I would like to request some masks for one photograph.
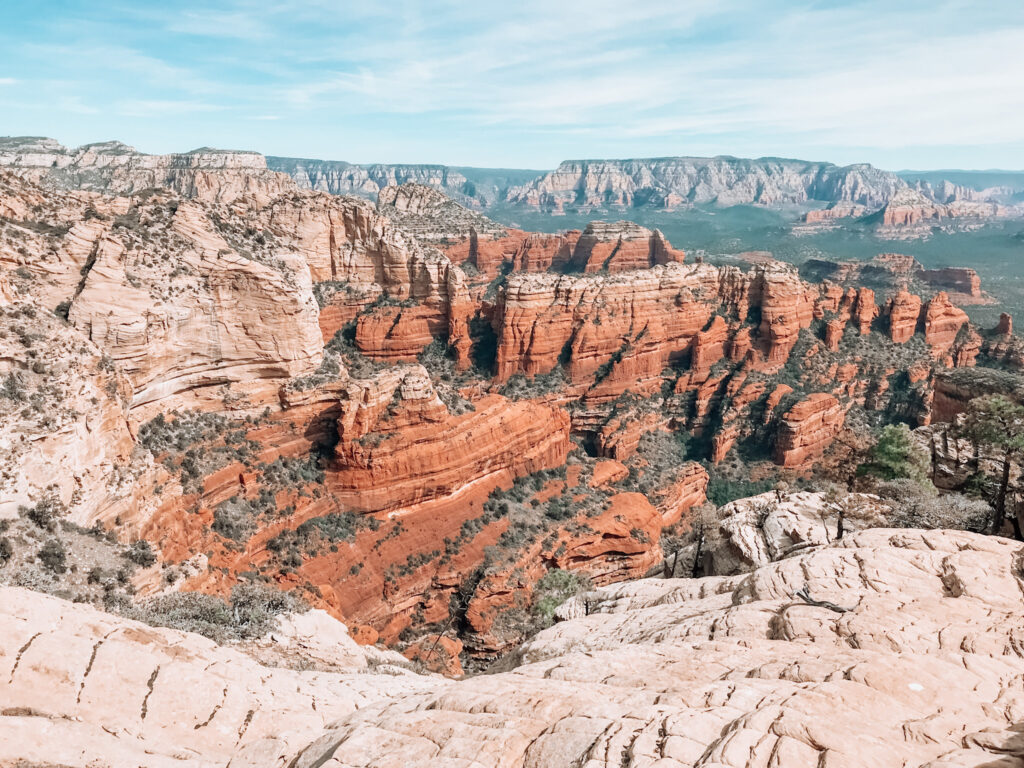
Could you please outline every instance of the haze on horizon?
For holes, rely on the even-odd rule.
[[[118,138],[146,152],[182,151],[204,145],[355,162],[405,162],[548,169],[564,159],[688,155],[783,156],[840,163],[869,162],[884,168],[1024,168],[1024,3],[1014,0],[928,2],[735,0],[649,0],[627,4],[610,0],[358,4],[323,0],[170,0],[161,4],[70,0],[5,4],[0,22],[0,134],[53,136],[69,146]]]

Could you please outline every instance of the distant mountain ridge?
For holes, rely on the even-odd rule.
[[[954,179],[940,179],[937,172],[889,172],[864,163],[841,166],[826,162],[770,157],[748,159],[729,156],[565,161],[552,171],[472,168],[430,164],[369,164],[263,155],[255,152],[201,148],[182,153],[149,156],[118,140],[68,148],[47,137],[0,137],[0,164],[36,181],[44,179],[68,187],[125,194],[160,185],[190,194],[202,194],[205,188],[226,187],[229,197],[242,193],[272,194],[288,185],[340,195],[354,195],[375,200],[383,189],[410,183],[435,188],[466,207],[481,211],[497,206],[528,208],[552,214],[635,208],[670,210],[696,204],[781,206],[794,205],[826,210],[825,216],[808,216],[808,223],[882,213],[882,221],[978,218],[1015,214],[1024,191],[1024,174],[1006,172],[1003,186],[983,186],[994,174],[974,177],[972,172],[950,172]],[[885,211],[895,203],[920,209],[896,214]]]
[[[777,158],[744,159],[727,156],[708,158],[684,157],[620,160],[566,160],[555,170],[527,184],[511,189],[505,198],[509,202],[557,212],[568,208],[589,209],[607,206],[624,207],[647,206],[669,208],[698,203],[779,205],[818,202],[832,203],[841,202],[880,207],[908,184],[894,174],[863,164],[840,167],[830,163]]]

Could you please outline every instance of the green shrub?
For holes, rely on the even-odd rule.
[[[129,560],[144,568],[152,566],[156,561],[156,556],[149,542],[145,540],[138,540],[132,544],[126,555]]]
[[[53,530],[56,522],[67,514],[67,507],[55,496],[46,496],[31,507],[21,507],[19,511],[21,515],[29,520],[43,530]]]
[[[577,594],[591,589],[592,585],[587,577],[573,572],[559,569],[554,569],[547,572],[534,587],[532,613],[543,627],[549,626],[554,620],[554,613],[558,606]]]
[[[56,574],[63,574],[66,570],[67,552],[61,541],[53,537],[46,542],[36,555],[46,569]]]
[[[260,637],[274,628],[276,616],[284,613],[301,612],[309,608],[298,596],[263,585],[242,584],[234,586],[229,602],[218,597],[196,592],[181,592],[164,595],[134,604],[114,603],[108,606],[131,618],[148,624],[201,634],[217,642]]]

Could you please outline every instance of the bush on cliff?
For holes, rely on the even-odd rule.
[[[122,599],[107,606],[122,615],[151,625],[198,633],[219,643],[260,637],[274,628],[278,614],[308,611],[308,605],[296,595],[263,585],[241,584],[233,587],[229,602],[215,596],[194,592],[181,592],[168,594],[133,604]]]
[[[984,533],[992,514],[992,508],[986,502],[957,493],[940,494],[930,484],[924,485],[907,477],[879,483],[876,492],[893,511],[891,522],[892,527],[931,529],[956,529]]]
[[[532,609],[532,613],[537,622],[541,625],[538,629],[549,626],[553,623],[555,610],[565,601],[582,592],[592,589],[592,584],[586,576],[569,571],[558,569],[554,569],[549,571],[538,581],[534,590]]]
[[[923,449],[914,442],[909,427],[905,424],[885,425],[869,453],[868,461],[859,466],[857,472],[861,475],[870,475],[886,481],[903,478],[919,483],[928,483],[929,458]]]

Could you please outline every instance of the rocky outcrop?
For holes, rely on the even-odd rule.
[[[867,206],[846,202],[835,202],[825,208],[808,211],[804,214],[803,220],[804,224],[820,226],[831,224],[839,220],[849,218],[859,218],[867,214],[870,210]]]
[[[901,344],[907,342],[915,335],[920,317],[922,303],[920,297],[905,290],[901,290],[889,301],[887,308],[890,336],[893,342]]]
[[[983,297],[980,278],[975,270],[968,268],[953,267],[938,269],[921,269],[916,272],[915,276],[932,286],[964,295],[975,299]]]
[[[953,305],[945,292],[939,292],[928,301],[924,315],[924,331],[925,341],[931,349],[933,356],[945,361],[947,365],[953,365],[953,357],[951,353],[962,329],[968,326],[969,318],[963,310]]]
[[[885,228],[908,227],[915,226],[928,221],[940,221],[948,216],[948,212],[945,206],[929,199],[919,191],[909,189],[905,189],[900,191],[890,199],[880,212],[880,225]]]
[[[167,227],[181,243],[177,261],[151,259],[150,253],[129,249],[117,237],[100,240],[90,268],[69,310],[69,321],[105,350],[127,373],[134,387],[133,406],[154,413],[164,408],[166,398],[180,399],[196,390],[233,385],[256,405],[272,400],[283,380],[313,372],[320,362],[323,344],[318,324],[318,311],[305,263],[280,255],[270,264],[240,255],[218,234],[200,205],[181,203]]]
[[[871,289],[862,287],[858,290],[856,301],[854,305],[853,318],[857,325],[860,335],[865,335],[870,333],[872,324],[874,320],[879,314],[879,310],[875,302],[875,297],[874,293]]]
[[[615,223],[591,222],[579,237],[574,248],[570,266],[574,271],[589,272],[605,271],[617,272],[641,269],[671,263],[683,263],[684,253],[671,247],[659,230],[652,231],[629,222],[620,221]]]
[[[474,202],[474,195],[465,194],[467,179],[461,172],[449,167],[438,165],[406,164],[372,164],[362,165],[345,162],[268,156],[266,160],[268,167],[275,171],[288,174],[299,188],[338,195],[354,195],[376,200],[382,189],[412,183],[437,189],[456,200],[470,204]],[[480,192],[485,194],[485,199],[494,199],[494,192],[481,185]]]
[[[705,540],[701,567],[706,575],[732,575],[750,572],[816,547],[830,544],[856,531],[885,526],[891,510],[875,496],[864,494],[846,494],[832,495],[808,492],[784,493],[772,491],[728,503],[714,512],[712,521],[706,521],[703,530]]]
[[[328,484],[335,497],[350,508],[365,512],[394,510],[452,494],[485,478],[509,481],[515,477],[564,464],[569,445],[569,417],[564,411],[525,402],[511,402],[496,394],[476,401],[468,412],[453,416],[436,394],[425,370],[418,366],[393,368],[369,381],[353,381],[342,395],[337,423],[338,438]]]
[[[743,321],[752,306],[761,310],[756,344],[768,366],[783,365],[801,330],[809,326],[813,318],[815,292],[790,270],[779,265],[760,266],[748,274],[732,267],[670,265],[611,277],[564,275],[512,275],[500,295],[495,323],[498,330],[497,378],[502,381],[519,372],[529,376],[547,373],[562,361],[572,381],[585,381],[601,371],[606,382],[625,381],[635,384],[659,376],[666,364],[679,358],[704,330],[696,349],[699,368],[709,365],[721,342],[722,325],[707,326],[717,308]],[[742,359],[750,339],[736,331],[729,345],[732,358]]]
[[[394,665],[352,674],[261,667],[241,654],[183,633],[150,628],[47,597],[8,588],[0,602],[0,631],[6,634],[3,675],[0,759],[7,762],[165,766],[188,760],[202,765],[337,764],[373,767],[436,765],[440,761],[473,761],[482,767],[590,764],[597,768],[653,764],[745,766],[753,764],[815,768],[825,761],[885,765],[982,765],[1021,758],[1016,682],[1024,673],[1015,638],[1023,605],[1019,573],[1020,545],[1004,539],[961,532],[875,529],[858,531],[745,573],[699,579],[649,579],[601,588],[576,598],[559,610],[567,619],[539,634],[521,649],[519,666],[509,671],[454,681],[405,673]]]
[[[777,464],[786,467],[799,467],[819,456],[826,449],[845,422],[845,411],[841,403],[833,396],[826,393],[816,393],[808,396],[789,409],[783,416],[778,429],[774,451],[774,458]]]
[[[224,648],[195,634],[151,627],[27,590],[2,586],[0,593],[0,672],[6,682],[0,694],[0,763],[127,766],[218,765],[234,764],[265,765],[287,760],[316,739],[332,721],[350,714],[375,700],[428,689],[437,683],[400,667],[389,654],[359,648],[347,635],[343,626],[319,611],[295,618],[279,632],[279,642],[261,642],[260,655],[276,652],[287,660],[277,668],[264,666],[235,649]],[[304,655],[301,645],[317,636],[334,640],[328,657]],[[315,668],[325,664],[338,671],[294,672],[287,664]],[[366,675],[371,661],[391,674]]]
[[[406,183],[399,186],[389,186],[381,189],[377,198],[377,209],[393,222],[425,244],[445,245],[455,240],[464,240],[474,234],[490,239],[500,239],[506,235],[506,229],[480,214],[468,209],[437,189],[422,184]]]
[[[259,153],[203,148],[180,154],[146,155],[118,141],[97,143],[70,149],[51,139],[21,137],[0,141],[0,166],[34,181],[49,180],[66,187],[124,195],[130,195],[156,187],[165,187],[184,197],[210,202],[228,203],[244,197],[263,201],[296,187],[287,176],[268,170],[265,158]]]
[[[102,510],[131,494],[133,475],[128,464],[136,443],[128,427],[127,404],[131,385],[97,346],[46,309],[12,295],[10,303],[0,302],[0,485],[0,519],[17,517],[19,507],[29,507],[46,498],[69,510],[70,521],[89,526]]]

